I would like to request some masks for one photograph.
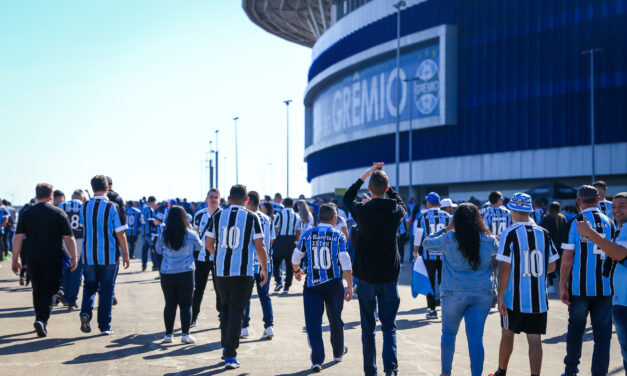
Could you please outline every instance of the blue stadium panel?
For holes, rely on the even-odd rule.
[[[413,134],[413,160],[582,145],[590,143],[590,111],[589,60],[581,51],[599,47],[604,50],[595,56],[595,94],[596,144],[627,142],[627,0],[557,0],[553,1],[531,0],[522,2],[495,0],[439,0],[421,3],[403,11],[401,17],[401,34],[406,35],[444,24],[456,25],[458,29],[458,125],[415,130]],[[394,135],[390,134],[333,146],[307,155],[309,180],[328,173],[369,165],[374,160],[394,162]],[[396,39],[396,15],[391,15],[368,25],[345,37],[319,55],[310,67],[309,81],[331,65],[374,46]],[[401,161],[408,161],[408,139],[406,131],[401,137]]]

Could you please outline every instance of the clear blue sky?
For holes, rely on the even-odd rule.
[[[158,199],[185,197],[194,200],[203,199],[208,186],[206,171],[202,173],[201,164],[215,131],[219,129],[221,190],[235,182],[235,163],[233,117],[238,115],[239,157],[239,182],[263,193],[285,192],[286,114],[283,99],[294,99],[290,109],[290,195],[309,194],[303,152],[303,96],[310,59],[310,50],[268,34],[250,21],[242,10],[240,1],[165,1],[161,0],[59,1],[0,1],[0,154],[4,162],[0,171],[0,195],[20,205],[34,195],[34,187],[39,182],[49,182],[69,195],[76,188],[88,188],[90,178],[96,174],[110,175],[118,192],[127,200],[155,194]]]

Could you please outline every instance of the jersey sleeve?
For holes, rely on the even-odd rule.
[[[565,250],[574,250],[575,248],[575,244],[577,243],[579,236],[576,229],[576,219],[574,219],[574,220],[570,222],[570,225],[567,237],[562,245],[562,249]]]
[[[205,233],[205,235],[211,238],[216,239],[218,222],[221,215],[221,213],[217,213],[209,220],[206,226],[207,230]]]
[[[119,232],[124,231],[129,227],[125,224],[122,224],[120,217],[119,211],[117,210],[116,205],[112,205],[110,215],[110,220],[112,225],[115,230],[115,232]]]
[[[616,240],[616,244],[617,244],[626,248],[627,248],[627,223],[625,224],[623,224],[621,229]]]
[[[253,240],[259,239],[264,237],[263,229],[260,222],[259,217],[255,214],[249,214],[252,216],[253,220],[252,226],[253,234]]]
[[[509,234],[513,232],[507,231],[501,234],[500,238],[499,245],[496,257],[497,260],[511,264],[511,253],[512,251],[511,246],[512,246]]]
[[[270,227],[269,225],[270,233],[270,239],[274,240],[275,238],[276,240],[276,230],[270,219],[268,219],[270,222]]]
[[[414,223],[414,246],[421,246],[424,236],[424,228],[422,228],[420,219],[422,217],[418,217]]]
[[[488,229],[491,229],[491,224],[489,220],[490,218],[489,214],[488,216],[489,211],[486,211],[483,215],[483,219],[484,223]]]
[[[557,261],[560,257],[556,247],[548,232],[545,235],[545,242],[548,246],[548,250],[549,254],[548,261],[550,263]]]

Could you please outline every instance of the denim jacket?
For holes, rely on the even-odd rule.
[[[492,271],[492,266],[491,257],[496,251],[498,247],[498,239],[494,236],[483,234],[480,235],[480,264],[476,271],[473,269],[464,257],[458,247],[458,243],[455,237],[454,231],[445,233],[441,230],[425,238],[422,245],[427,249],[440,251],[442,254],[442,276],[440,288],[440,297],[456,295],[473,296],[490,295],[494,295],[494,279]]]
[[[194,252],[198,252],[204,248],[197,233],[191,230],[187,230],[184,240],[183,246],[177,250],[173,250],[165,244],[163,237],[163,231],[159,236],[155,249],[157,253],[163,255],[160,271],[164,274],[170,274],[181,273],[195,270],[194,256]]]

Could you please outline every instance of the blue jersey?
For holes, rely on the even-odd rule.
[[[612,206],[612,202],[607,200],[601,200],[598,205],[599,210],[609,218],[613,221]]]
[[[272,240],[276,238],[275,230],[270,217],[259,211],[255,212],[259,218],[261,226],[263,230],[264,238],[264,243],[266,248],[267,254],[267,270],[269,274],[272,269],[272,259],[270,255],[271,245]],[[258,274],[260,271],[260,261],[257,256],[255,247],[252,242],[249,247],[249,253],[252,253],[254,259],[253,264],[254,270],[254,274]]]
[[[297,231],[300,230],[300,217],[294,212],[292,208],[285,208],[278,213],[274,218],[274,222],[273,223],[276,228],[277,236],[295,236]]]
[[[273,214],[276,216],[280,211],[284,209],[284,206],[281,204],[273,202],[272,205],[273,210]]]
[[[530,222],[519,222],[506,229],[500,236],[499,249],[496,257],[499,261],[509,263],[511,267],[509,279],[504,297],[507,308],[515,312],[530,313],[542,313],[548,311],[548,304],[546,288],[547,272],[549,264],[560,258],[555,246],[550,237],[548,231]]]
[[[612,273],[613,301],[613,305],[627,306],[627,259],[619,262],[612,260]],[[623,247],[627,248],[627,223],[624,223],[621,229],[616,231],[615,238],[615,243]]]
[[[437,208],[432,208],[421,214],[414,223],[414,246],[420,246],[419,252],[425,260],[440,260],[442,254],[438,251],[425,250],[422,246],[422,241],[428,236],[436,232],[441,230],[447,226],[451,220],[451,216],[447,213]]]
[[[253,276],[254,270],[253,265],[254,261],[253,257],[254,252],[249,252],[254,239],[264,238],[263,230],[258,216],[251,211],[241,206],[232,205],[216,213],[215,213],[209,225],[207,236],[216,240],[216,250],[215,261],[216,275],[220,277],[237,276]]]
[[[106,197],[96,196],[81,206],[80,222],[84,227],[84,235],[82,259],[84,264],[89,265],[111,265],[117,263],[119,256],[117,249],[117,239],[114,233],[126,230],[127,226],[121,224],[120,218],[117,205],[111,202]]]
[[[340,254],[342,252],[346,253],[346,241],[342,233],[328,224],[321,224],[310,229],[300,238],[297,248],[294,252],[300,252],[300,256],[304,256],[304,271],[307,275],[305,283],[307,287],[315,286],[329,281],[341,277]]]
[[[510,211],[504,207],[500,207],[496,208],[492,207],[488,207],[483,215],[483,219],[486,226],[492,233],[498,236],[506,229],[511,226],[512,226],[513,222]]]
[[[126,207],[127,219],[127,224],[128,228],[126,231],[128,236],[137,236],[139,232],[141,212],[140,210],[134,207]]]
[[[154,209],[153,209],[149,206],[145,206],[142,211],[140,219],[141,227],[140,229],[142,234],[145,236],[150,236],[151,230],[151,226],[154,219],[155,214]]]
[[[603,237],[609,240],[613,239],[615,230],[613,222],[606,216],[599,211],[597,207],[593,207],[583,211],[568,224],[568,241],[562,245],[563,250],[570,250],[574,252],[574,261],[570,281],[571,294],[575,296],[586,296],[590,297],[599,296],[611,296],[610,278],[602,274],[602,266],[606,258],[606,254],[597,246],[593,242],[581,237],[577,231],[576,222],[583,221],[584,216],[589,224]]]
[[[64,203],[59,204],[59,208],[65,212],[68,217],[73,234],[76,239],[83,239],[83,225],[81,224],[80,217],[82,202],[73,198],[72,200],[63,202]]]
[[[6,220],[8,224],[8,222],[10,218],[10,212],[6,206],[2,205],[0,205],[0,234],[4,234],[5,228],[5,226],[2,226],[2,222]]]

